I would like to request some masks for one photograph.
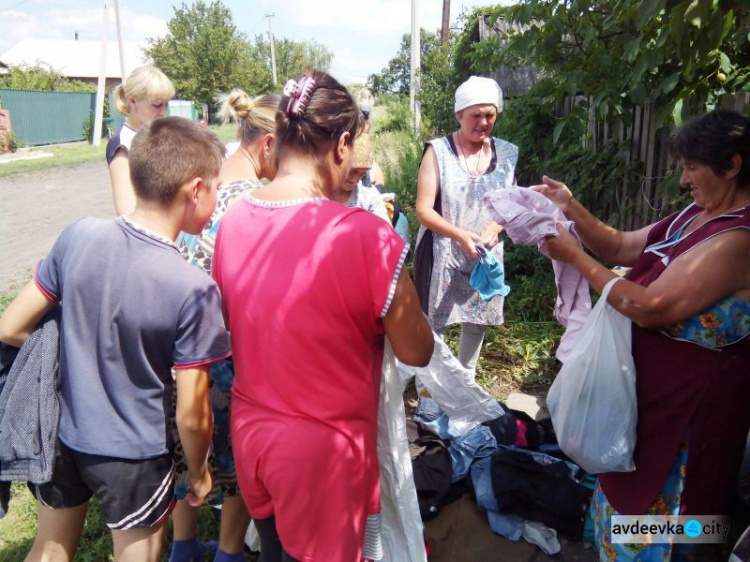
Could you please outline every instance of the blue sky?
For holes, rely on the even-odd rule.
[[[250,37],[268,32],[268,21],[264,14],[275,14],[272,20],[274,36],[298,40],[315,40],[327,46],[334,54],[331,73],[340,80],[346,82],[380,71],[397,52],[402,34],[410,32],[411,0],[224,0],[224,4],[231,10],[236,26]],[[0,55],[22,39],[28,37],[43,39],[73,39],[77,30],[80,39],[100,40],[103,0],[0,0]],[[173,6],[183,3],[158,0],[120,0],[124,39],[146,43],[144,39],[166,34],[166,22],[174,13]],[[439,29],[442,15],[442,0],[419,0],[421,28]],[[508,2],[504,0],[451,0],[451,21],[454,26],[463,9],[467,11],[476,6],[489,6]],[[110,37],[115,40],[114,0],[110,0]]]

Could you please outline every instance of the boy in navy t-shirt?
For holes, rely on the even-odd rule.
[[[108,526],[112,530],[115,560],[155,561],[159,558],[166,520],[174,505],[172,447],[168,413],[175,385],[177,396],[176,420],[190,475],[190,502],[199,506],[212,486],[206,462],[213,424],[208,392],[209,363],[228,357],[230,350],[217,287],[206,273],[186,263],[173,241],[181,230],[198,235],[214,210],[224,146],[212,132],[189,120],[169,116],[144,125],[133,140],[128,164],[137,198],[136,211],[113,220],[85,218],[67,227],[36,271],[34,277],[0,319],[0,341],[20,347],[50,307],[62,301],[60,353],[60,449],[51,483],[29,486],[39,501],[39,523],[37,537],[27,560],[73,559],[91,495],[99,500]]]

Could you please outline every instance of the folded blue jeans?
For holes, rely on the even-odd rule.
[[[475,493],[478,506],[487,511],[489,525],[492,531],[516,543],[522,535],[524,528],[525,520],[517,515],[499,513],[498,508],[498,503],[493,491],[490,466],[491,466],[491,457],[485,457],[474,462],[471,467],[471,478]]]
[[[472,463],[477,459],[483,458],[491,456],[497,448],[497,442],[494,436],[488,427],[483,425],[478,425],[465,434],[451,438],[451,443],[448,449],[451,455],[453,468],[453,474],[452,483],[460,480],[468,475]]]
[[[441,438],[447,440],[451,437],[448,430],[449,418],[432,398],[428,397],[420,396],[418,400],[417,407],[414,414],[414,419],[423,425],[429,428]]]

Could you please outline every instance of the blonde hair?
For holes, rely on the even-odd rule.
[[[119,85],[115,90],[115,109],[122,115],[127,117],[130,113],[129,98],[156,100],[170,100],[175,94],[175,89],[169,78],[160,70],[154,66],[144,65],[133,70],[127,78],[124,84]]]
[[[238,138],[242,144],[254,141],[258,136],[274,132],[276,123],[275,119],[277,110],[281,97],[275,94],[269,94],[252,98],[242,90],[237,88],[219,98],[221,105],[218,115],[223,123],[234,122],[239,122]]]
[[[372,167],[373,159],[373,155],[368,133],[362,133],[356,138],[353,150],[351,167],[355,169],[369,169]]]

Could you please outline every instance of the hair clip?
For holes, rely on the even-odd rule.
[[[283,89],[283,95],[290,97],[287,105],[286,112],[289,116],[296,117],[302,116],[309,101],[315,91],[317,86],[315,80],[311,77],[305,76],[298,82],[292,79],[288,80]]]

